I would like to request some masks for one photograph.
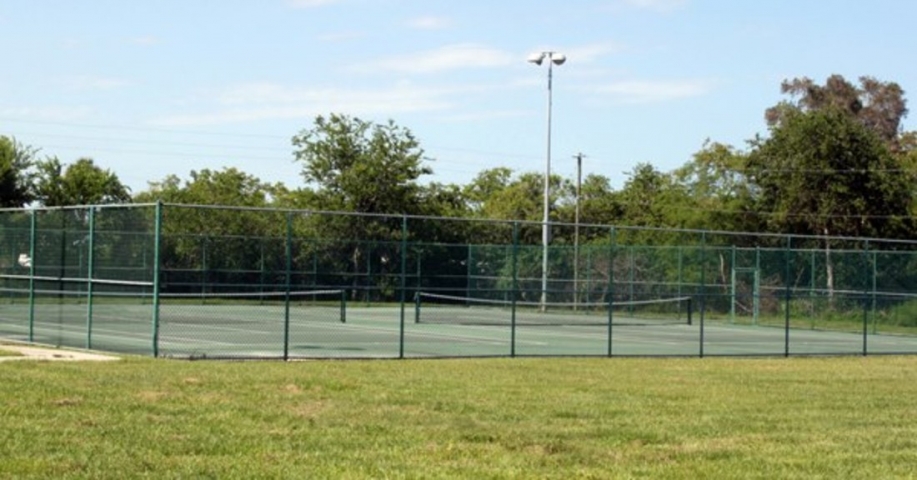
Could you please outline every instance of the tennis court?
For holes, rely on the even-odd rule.
[[[470,307],[450,307],[432,323],[417,322],[415,306],[350,306],[328,301],[283,305],[262,303],[245,305],[171,303],[166,299],[160,307],[158,331],[154,333],[150,305],[100,302],[93,307],[92,324],[87,322],[87,305],[70,304],[36,305],[30,328],[28,304],[0,304],[0,334],[8,338],[56,345],[143,354],[149,354],[155,348],[159,356],[186,358],[388,358],[498,356],[586,356],[823,355],[898,354],[917,353],[917,337],[743,325],[701,321],[700,317],[691,322],[648,323],[644,318],[629,318],[620,313],[612,325],[580,321],[560,322],[554,317],[544,322],[501,323],[506,312]],[[528,313],[529,318],[548,313]]]
[[[546,252],[540,244],[541,223],[162,204],[0,210],[0,337],[54,345],[179,358],[393,358],[479,356],[590,356],[845,355],[917,353],[917,242],[578,225],[580,245],[554,242]],[[571,225],[555,224],[553,232],[571,238]]]

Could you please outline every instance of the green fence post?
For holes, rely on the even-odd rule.
[[[699,355],[702,359],[705,353],[704,349],[705,345],[705,319],[707,298],[706,285],[706,272],[707,268],[706,259],[706,232],[701,232],[701,257],[700,261],[701,269],[700,304],[699,348]]]
[[[792,292],[791,268],[792,240],[791,236],[786,236],[785,259],[785,276],[784,280],[785,284],[785,303],[784,307],[785,313],[785,349],[784,356],[789,358],[790,352],[790,315]]]
[[[501,299],[505,302],[508,302],[510,300],[509,297],[510,293],[507,289],[503,288],[502,290],[502,294],[503,298]],[[514,246],[510,246],[509,248],[508,246],[510,256],[512,256],[513,252]],[[491,286],[492,290],[497,288],[499,285],[499,283],[497,283]],[[501,248],[501,250],[505,250],[505,246],[504,248]],[[505,259],[505,252],[503,256]]]
[[[814,321],[816,309],[815,305],[816,301],[815,284],[816,286],[816,253],[814,249],[811,249],[810,260],[810,274],[809,297],[810,303],[809,307],[811,320],[814,328]]]
[[[613,357],[613,331],[614,315],[613,311],[615,294],[615,287],[614,264],[616,256],[616,228],[611,225],[610,234],[610,241],[608,265],[608,322],[607,345],[607,357]]]
[[[154,233],[154,257],[153,280],[153,325],[152,340],[153,356],[158,358],[159,354],[160,309],[160,277],[162,265],[161,264],[161,248],[163,205],[161,201],[157,201],[155,206]]]
[[[405,322],[406,292],[407,284],[406,280],[407,274],[407,248],[408,226],[408,216],[402,215],[401,247],[401,251],[400,306],[399,344],[399,358],[403,359],[405,355]]]
[[[511,294],[511,357],[516,357],[516,330],[517,326],[516,309],[516,301],[518,297],[518,225],[518,221],[513,221],[513,241],[512,256],[511,260],[512,264]]]
[[[760,292],[761,284],[760,279],[761,263],[760,246],[756,245],[755,250],[756,259],[755,260],[754,289],[753,296],[754,307],[753,312],[753,324],[758,325],[760,313]]]
[[[426,256],[426,251],[422,247],[415,250],[417,256],[416,261],[416,269],[414,286],[416,291],[420,291],[423,286],[422,277],[423,279],[422,261]]]
[[[259,292],[261,293],[261,297],[259,299],[259,303],[262,304],[264,303],[264,299],[266,274],[265,253],[265,243],[268,237],[259,237],[259,247],[260,251],[259,268],[259,286],[260,284]]]
[[[93,282],[94,274],[94,257],[95,235],[95,207],[89,207],[89,233],[88,244],[87,267],[87,330],[86,349],[92,349],[93,310],[94,298],[94,286]]]
[[[30,217],[30,235],[29,256],[30,260],[29,297],[29,342],[34,342],[35,299],[35,272],[37,261],[35,256],[36,252],[37,220],[36,215],[36,211],[32,209]]]
[[[867,343],[868,339],[869,302],[866,300],[870,297],[869,293],[870,287],[868,277],[864,283],[865,294],[863,298],[863,321],[862,340],[863,346],[862,355],[866,356],[868,351],[868,347]],[[865,262],[868,264],[870,259],[870,244],[869,239],[865,240],[864,257]],[[873,290],[873,299],[875,298],[874,289]]]
[[[340,295],[340,323],[346,323],[346,314],[347,294],[346,290],[342,289]]]
[[[872,303],[871,307],[873,322],[873,334],[877,333],[878,316],[877,311],[877,286],[878,264],[878,251],[872,251]]]
[[[286,260],[285,271],[285,296],[284,307],[283,330],[283,358],[286,362],[289,358],[290,330],[290,302],[292,275],[292,260],[293,255],[292,242],[292,212],[287,212],[286,221],[285,262]]]
[[[364,300],[366,307],[370,306],[371,300],[371,291],[373,286],[373,282],[372,259],[374,243],[367,241],[367,246],[368,244],[366,255],[366,278],[364,284]]]
[[[735,323],[736,303],[738,300],[737,295],[737,291],[736,252],[736,246],[733,244],[731,248],[731,285],[730,290],[731,294],[730,305],[730,322],[731,324]]]
[[[201,270],[200,274],[201,296],[201,304],[205,303],[208,272],[208,261],[207,263],[208,253],[207,246],[209,237],[205,236],[201,236]]]
[[[628,299],[631,302],[628,307],[628,313],[632,318],[634,311],[633,303],[635,299],[636,264],[636,259],[635,246],[630,244],[629,249],[630,258]]]
[[[466,273],[466,298],[470,299],[472,297],[473,285],[472,283],[473,279],[472,273],[473,273],[472,267],[473,257],[473,245],[469,244],[467,246]]]
[[[310,240],[310,246],[312,249],[312,288],[319,288],[318,277],[318,254],[320,246],[315,244],[318,243],[314,240]]]
[[[683,269],[683,246],[679,245],[677,248],[677,297],[681,298],[683,295]]]
[[[586,251],[586,282],[585,291],[586,295],[584,303],[590,303],[590,293],[592,290],[593,277],[592,279],[593,259],[592,261],[593,248],[590,246]]]
[[[66,246],[68,241],[67,236],[67,216],[68,210],[63,207],[60,207],[55,210],[60,214],[60,245],[58,262],[59,268],[58,291],[58,299],[59,305],[63,306],[66,301],[66,285],[63,279],[67,277],[66,265],[67,251]],[[58,335],[56,342],[56,346],[63,346],[62,326],[64,314],[59,312],[58,319]]]

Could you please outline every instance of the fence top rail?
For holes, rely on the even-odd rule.
[[[310,215],[334,215],[360,217],[417,220],[432,220],[458,222],[499,224],[527,226],[541,226],[544,222],[528,220],[515,220],[484,218],[471,218],[443,217],[395,213],[376,213],[323,210],[296,209],[269,207],[250,207],[219,205],[207,205],[172,203],[163,203],[163,207],[171,207],[220,210],[265,211],[291,214]],[[568,227],[586,229],[603,229],[609,232],[616,231],[642,231],[665,232],[684,234],[701,234],[733,236],[748,236],[762,238],[829,240],[910,244],[917,245],[917,241],[876,238],[872,237],[856,237],[786,234],[766,232],[739,232],[733,231],[690,229],[671,227],[634,226],[602,224],[559,222],[554,221],[547,224],[554,227]]]
[[[457,222],[499,224],[522,226],[543,226],[541,221],[446,217],[389,213],[391,214],[265,207],[190,204],[159,202],[150,203],[106,204],[52,207],[0,208],[0,214],[9,213],[36,213],[44,211],[79,210],[95,209],[97,211],[104,209],[148,208],[158,206],[165,208],[183,208],[203,210],[223,210],[265,212],[270,212],[291,215],[331,215],[369,218],[409,220],[427,220]],[[607,230],[610,236],[613,232],[662,232],[686,235],[713,235],[735,237],[747,237],[798,240],[835,241],[873,243],[917,246],[917,241],[904,239],[887,239],[871,237],[858,237],[786,234],[767,232],[745,232],[689,229],[670,227],[659,227],[557,222],[548,222],[548,226]]]
[[[46,276],[20,275],[0,274],[0,280],[6,279],[13,280],[32,280],[44,282],[79,283],[103,285],[116,286],[129,286],[152,287],[155,283],[147,281],[137,281],[93,278],[91,277],[80,278],[76,277],[56,277]]]
[[[81,205],[56,206],[50,207],[40,206],[17,208],[10,208],[8,207],[0,208],[0,214],[7,213],[25,213],[29,214],[52,211],[71,210],[87,210],[92,209],[97,211],[105,209],[124,209],[147,208],[155,207],[157,203],[122,203],[118,204],[103,204]]]

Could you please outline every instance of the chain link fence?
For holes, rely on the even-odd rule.
[[[391,358],[471,356],[564,356],[849,355],[917,353],[917,242],[674,230],[597,225],[551,224],[548,248],[542,243],[543,225],[539,223],[159,204],[0,211],[0,338],[61,346],[180,358]]]

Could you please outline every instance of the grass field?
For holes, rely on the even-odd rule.
[[[0,478],[659,478],[884,478],[913,476],[917,448],[917,357],[749,359],[518,359],[391,361],[244,362],[192,362],[132,358],[109,363],[0,362]]]

